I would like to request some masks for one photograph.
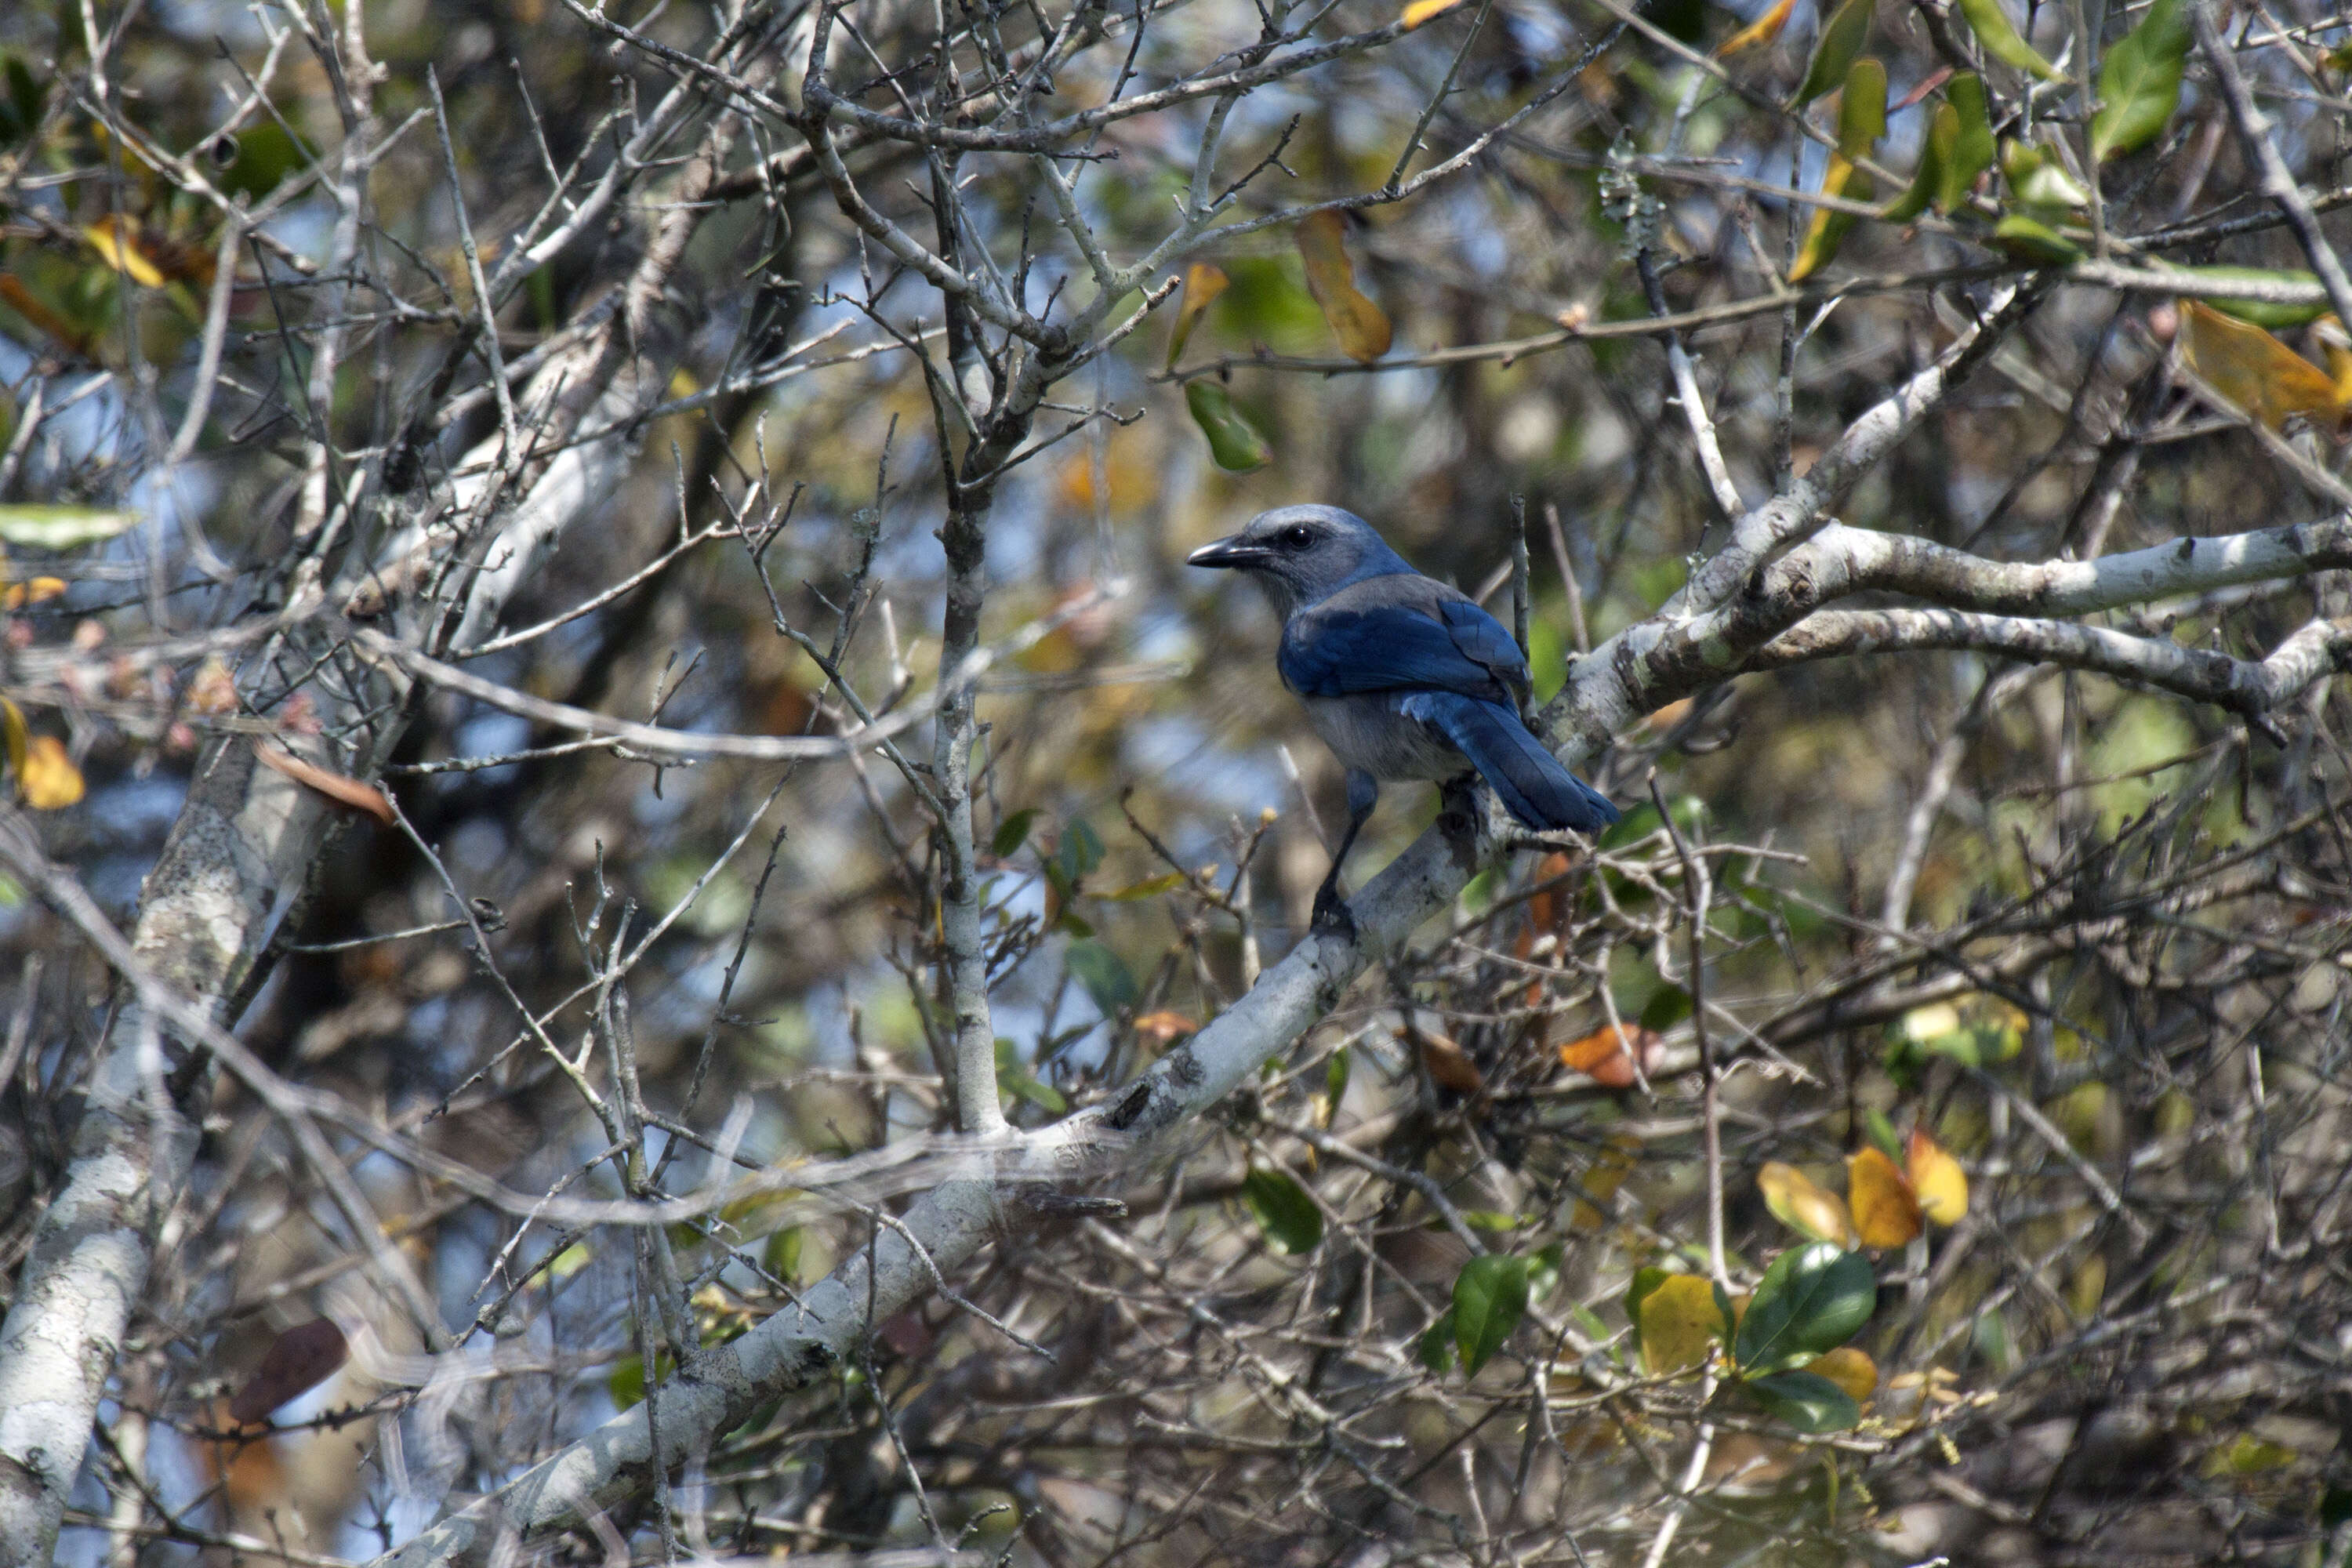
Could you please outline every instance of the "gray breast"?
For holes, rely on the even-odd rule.
[[[1345,767],[1368,772],[1380,780],[1444,780],[1464,772],[1469,765],[1465,758],[1432,727],[1397,712],[1397,694],[1381,692],[1303,700],[1315,730]]]

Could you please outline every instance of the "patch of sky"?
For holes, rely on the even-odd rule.
[[[453,734],[453,756],[470,759],[510,754],[530,745],[530,723],[521,717],[497,710],[479,711],[460,723]],[[488,784],[505,784],[517,776],[518,765],[507,764],[471,774],[446,774],[448,787],[457,787],[468,779]]]
[[[1246,816],[1282,799],[1286,782],[1271,746],[1260,755],[1235,752],[1188,714],[1166,714],[1146,719],[1128,726],[1122,746],[1124,765],[1134,773],[1160,778],[1167,786],[1193,795],[1218,813],[1239,812]]]

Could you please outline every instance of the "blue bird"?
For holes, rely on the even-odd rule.
[[[1521,713],[1530,689],[1528,668],[1511,634],[1466,595],[1414,570],[1363,520],[1338,508],[1308,504],[1264,511],[1239,532],[1193,551],[1188,564],[1242,570],[1264,588],[1284,623],[1276,665],[1285,685],[1303,700],[1314,728],[1346,768],[1349,823],[1313,908],[1317,926],[1352,927],[1338,892],[1341,867],[1377,800],[1381,781],[1446,780],[1473,770],[1491,786],[1512,816],[1530,829],[1594,832],[1620,819],[1618,808],[1568,771],[1527,726]]]

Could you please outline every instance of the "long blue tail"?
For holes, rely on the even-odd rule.
[[[1621,819],[1617,807],[1570,773],[1530,732],[1515,711],[1499,704],[1450,692],[1421,692],[1405,699],[1400,707],[1406,716],[1436,725],[1496,793],[1510,814],[1522,824],[1537,830],[1571,829],[1590,835]]]

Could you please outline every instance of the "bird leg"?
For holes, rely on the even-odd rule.
[[[1347,775],[1349,822],[1323,883],[1319,886],[1314,900],[1311,925],[1314,930],[1331,931],[1352,939],[1355,933],[1353,920],[1339,893],[1341,869],[1360,833],[1376,805],[1379,782],[1370,773],[1350,769]]]

